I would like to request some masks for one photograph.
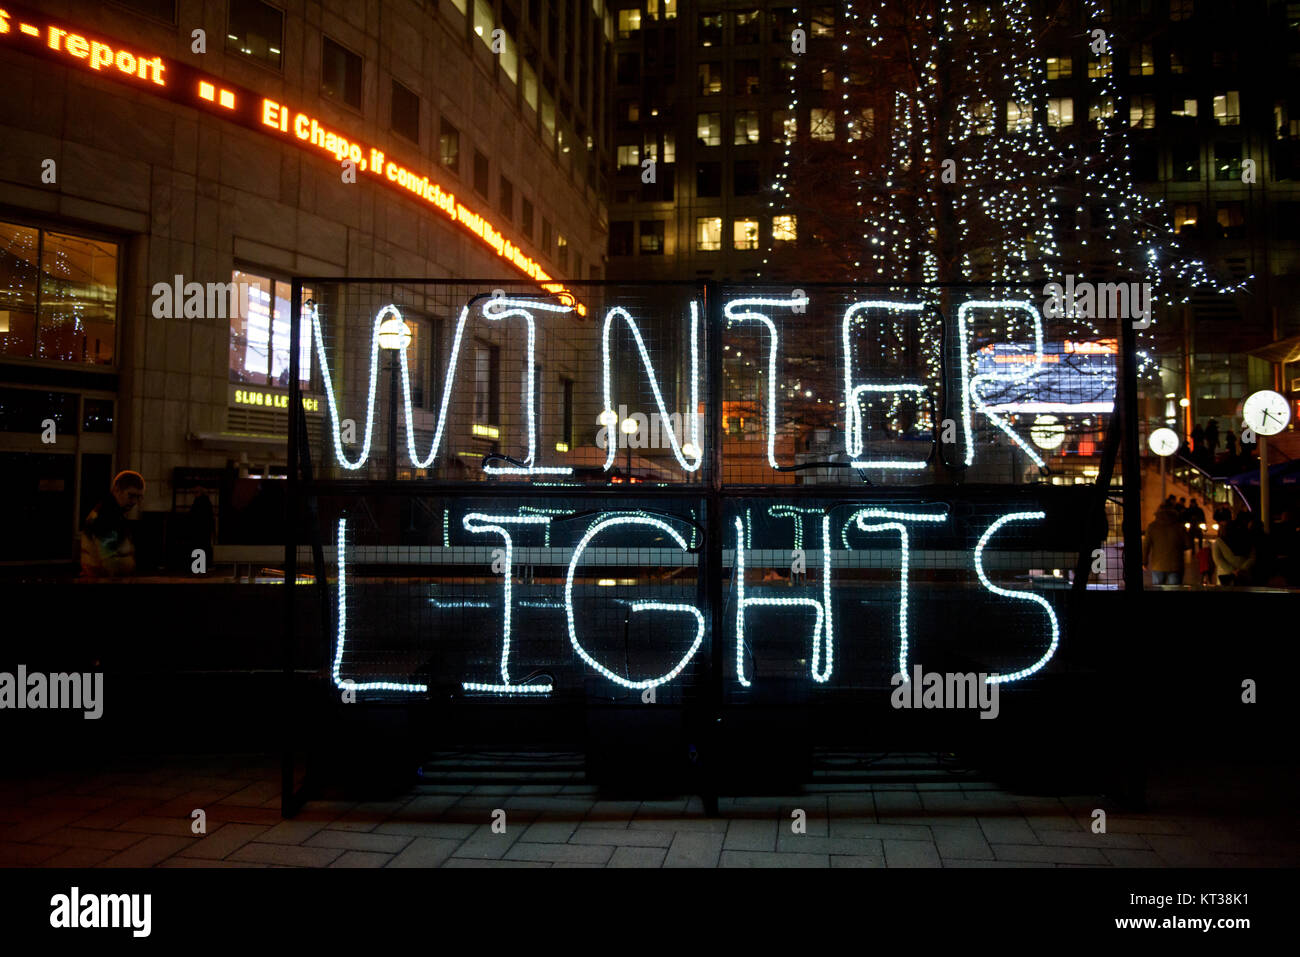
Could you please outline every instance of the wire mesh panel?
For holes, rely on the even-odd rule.
[[[306,439],[323,478],[624,484],[688,484],[700,481],[707,419],[703,384],[706,325],[699,287],[572,287],[556,295],[529,284],[430,282],[419,283],[321,282],[310,284],[301,327],[303,364],[311,366],[305,396],[310,417]]]
[[[1019,485],[1040,481],[1043,474],[1079,474],[1074,464],[1096,456],[1115,398],[1117,342],[1087,321],[1060,317],[1025,291],[971,287],[875,288],[811,285],[801,288],[723,288],[723,479],[730,484],[863,484],[918,486],[954,480]]]

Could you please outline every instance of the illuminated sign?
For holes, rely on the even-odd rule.
[[[1027,436],[999,412],[1062,410],[1058,383],[1041,379],[1048,358],[1075,357],[1095,367],[1084,375],[1089,387],[1113,395],[1115,356],[1105,342],[1092,349],[1073,342],[1050,353],[1044,347],[1041,316],[1028,301],[975,299],[961,304],[957,312],[961,354],[959,390],[966,465],[974,464],[979,444],[974,441],[975,415],[981,415],[1036,465],[1045,465],[1034,444],[1046,451],[1056,448],[1030,432]],[[700,320],[698,304],[691,300],[685,338],[689,351],[689,411],[683,416],[668,410],[660,377],[634,316],[620,305],[608,309],[599,334],[602,376],[602,429],[595,444],[606,451],[604,472],[614,468],[617,443],[606,438],[620,417],[615,410],[611,337],[616,323],[623,323],[632,337],[670,449],[683,473],[698,472],[705,457],[700,395]],[[871,301],[854,303],[845,312],[842,325],[845,426],[845,447],[853,469],[914,470],[928,467],[928,459],[879,459],[866,456],[860,401],[864,395],[908,392],[933,403],[928,385],[914,382],[855,382],[851,323],[866,311],[919,312],[920,304]],[[567,305],[495,296],[482,299],[478,317],[488,321],[522,320],[528,336],[519,391],[525,408],[526,452],[522,461],[504,466],[484,460],[482,470],[489,475],[573,475],[573,468],[538,464],[538,416],[535,408],[536,336],[537,313],[566,314],[572,310]],[[375,315],[371,331],[363,442],[355,459],[343,450],[341,398],[335,392],[319,309],[314,303],[305,306],[324,384],[336,464],[346,470],[360,470],[369,460],[379,381],[379,355],[385,322],[401,322],[401,310],[391,303]],[[754,323],[766,337],[766,401],[763,405],[767,461],[774,471],[786,468],[776,458],[778,356],[782,347],[776,324],[764,310],[807,307],[810,299],[803,296],[787,298],[741,298],[723,304],[726,327]],[[429,469],[442,448],[465,331],[471,318],[470,305],[461,308],[443,380],[442,399],[429,451],[422,457],[414,446],[416,432],[405,342],[393,345],[402,355],[399,367],[408,457],[414,468]],[[974,309],[1030,315],[1034,330],[1034,345],[998,344],[971,351],[967,317]],[[1066,403],[1064,411],[1111,411],[1110,402]],[[501,433],[495,426],[473,424],[472,435],[497,439]],[[567,443],[556,443],[557,451],[567,451]],[[1015,362],[993,361],[1014,356]]]
[[[465,692],[501,695],[548,695],[556,689],[551,676],[537,672],[538,662],[515,661],[513,650],[518,638],[514,609],[528,605],[564,611],[564,625],[553,624],[547,635],[530,634],[528,647],[536,648],[537,637],[567,638],[577,660],[613,684],[630,690],[647,690],[674,682],[696,657],[710,631],[703,607],[689,602],[656,600],[652,581],[647,578],[645,596],[613,599],[625,606],[628,623],[652,615],[657,623],[685,619],[687,637],[682,650],[669,652],[667,665],[652,666],[649,674],[631,674],[624,659],[612,667],[583,642],[575,582],[585,557],[601,551],[602,541],[617,533],[620,566],[639,560],[660,567],[675,552],[688,568],[698,561],[684,535],[665,518],[634,509],[597,511],[568,553],[563,584],[551,585],[558,593],[515,599],[515,534],[530,527],[543,529],[549,537],[554,515],[526,513],[522,506],[516,514],[491,514],[467,509],[459,523],[469,535],[493,535],[493,572],[501,578],[500,633],[487,638],[499,646],[499,680],[484,681],[479,674],[459,682]],[[866,622],[860,613],[836,616],[835,568],[844,567],[855,546],[835,547],[830,509],[802,509],[819,527],[819,581],[811,587],[782,587],[786,595],[747,594],[746,575],[748,519],[735,516],[733,546],[735,682],[740,690],[753,687],[745,666],[746,624],[765,609],[806,609],[812,613],[809,676],[817,685],[833,686],[838,643],[851,643],[860,658],[863,643],[892,644],[892,637]],[[1025,604],[1038,610],[1017,623],[1038,622],[1029,627],[1043,649],[1005,672],[985,674],[987,684],[1013,683],[1039,672],[1052,658],[1061,644],[1061,622],[1051,601],[1031,588],[1005,588],[990,581],[986,567],[988,545],[1012,523],[1041,523],[1046,516],[1044,511],[1007,511],[980,528],[979,540],[961,563],[978,580],[981,601],[994,596],[991,630],[998,633],[996,610],[1019,613]],[[903,511],[888,507],[856,507],[845,526],[867,534],[884,532],[898,535],[897,653],[884,652],[884,660],[908,682],[914,613],[911,607],[911,531],[921,526],[946,526],[950,519],[946,507]],[[396,680],[397,676],[361,681],[343,676],[343,664],[348,654],[348,566],[356,561],[349,544],[347,517],[337,520],[338,608],[332,670],[335,686],[352,690],[427,693],[428,684]],[[496,608],[496,601],[429,599],[439,608]],[[589,573],[585,581],[599,587],[643,585],[639,579],[616,579]],[[631,548],[637,558],[626,557],[631,535],[644,545]],[[650,633],[658,637],[668,633],[665,625],[656,624]],[[851,593],[838,599],[842,603],[860,604]],[[609,557],[588,559],[596,567]],[[515,676],[523,671],[533,676],[520,681]],[[603,601],[587,591],[586,601]]]
[[[0,9],[0,41],[12,41],[21,49],[72,66],[80,66],[182,104],[207,110],[233,121],[330,157],[334,162],[354,161],[357,171],[416,198],[479,241],[532,280],[539,281],[548,292],[556,293],[577,314],[584,317],[588,309],[490,221],[430,178],[386,155],[383,151],[334,129],[317,117],[209,75],[186,64],[143,52],[126,44],[49,22],[45,16],[28,14],[11,5]]]
[[[289,396],[283,393],[245,389],[240,388],[233,391],[233,401],[238,405],[262,407],[274,409],[287,409],[289,405]],[[320,412],[319,399],[303,396],[302,401],[304,409],[309,412]]]

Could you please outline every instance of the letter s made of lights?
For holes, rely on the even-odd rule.
[[[997,595],[1015,600],[1032,602],[1041,605],[1048,617],[1051,629],[1051,637],[1048,649],[1040,659],[1027,668],[1005,675],[988,675],[986,683],[1005,683],[1029,676],[1041,669],[1054,654],[1058,647],[1060,634],[1058,619],[1049,601],[1040,595],[1030,591],[1006,589],[993,584],[986,575],[983,563],[983,552],[992,536],[1008,522],[1040,520],[1046,516],[1043,511],[1009,513],[997,518],[981,536],[974,551],[974,566],[981,584],[987,589]]]
[[[1041,316],[1029,301],[997,300],[971,300],[960,305],[958,311],[959,350],[961,366],[961,407],[965,453],[964,463],[968,466],[973,465],[975,450],[972,433],[972,405],[983,414],[1029,456],[1038,467],[1043,468],[1045,463],[1032,446],[1015,433],[1004,419],[996,415],[983,401],[980,395],[980,387],[987,383],[1024,383],[1043,368],[1043,329]],[[967,313],[977,309],[1017,309],[1026,312],[1033,322],[1035,345],[1035,361],[1031,368],[1009,374],[979,374],[971,377],[968,349]]]
[[[573,587],[576,570],[583,554],[592,540],[604,530],[620,525],[638,525],[656,528],[670,536],[683,551],[689,551],[688,545],[682,536],[664,521],[645,515],[620,515],[599,520],[589,527],[575,548],[568,568],[564,593],[564,605],[571,644],[577,654],[590,666],[618,685],[637,690],[655,687],[673,681],[702,645],[705,628],[704,616],[696,606],[683,603],[669,603],[653,601],[631,602],[630,609],[633,613],[643,611],[657,611],[686,613],[694,616],[697,628],[693,643],[680,660],[666,673],[657,677],[636,681],[622,677],[595,660],[582,646],[576,632],[573,598]]]
[[[729,326],[739,322],[759,322],[766,328],[770,336],[767,369],[767,452],[769,464],[773,469],[780,469],[775,457],[776,413],[776,375],[779,346],[779,335],[775,324],[770,317],[746,308],[752,306],[776,308],[793,308],[808,305],[808,296],[785,298],[745,298],[733,300],[724,305],[724,313]]]
[[[623,318],[635,343],[655,400],[673,454],[684,471],[693,472],[699,469],[703,458],[699,409],[699,325],[698,304],[693,300],[690,305],[690,407],[686,420],[688,440],[683,446],[672,424],[660,387],[658,376],[649,355],[637,323],[627,311],[620,307],[611,308],[606,314],[602,331],[603,421],[609,416],[617,417],[612,400],[610,342],[615,319]],[[617,441],[611,441],[606,444],[605,472],[611,469],[616,453]]]

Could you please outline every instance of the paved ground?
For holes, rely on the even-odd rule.
[[[1207,767],[1155,775],[1148,813],[1132,814],[1097,796],[1028,797],[986,783],[963,781],[850,788],[827,785],[798,797],[721,799],[719,818],[706,818],[698,798],[649,801],[602,800],[591,786],[550,781],[535,785],[422,786],[394,800],[380,802],[314,801],[293,821],[280,820],[277,757],[185,756],[118,762],[113,773],[77,771],[26,779],[0,779],[0,866],[215,867],[662,867],[968,867],[1293,866],[1300,862],[1300,835],[1290,811],[1294,777],[1275,770]],[[1092,833],[1092,811],[1107,810],[1106,834]],[[206,813],[207,834],[192,834],[192,811]],[[792,811],[806,813],[806,833],[794,834]],[[495,833],[491,822],[495,810],[505,811],[505,833]]]

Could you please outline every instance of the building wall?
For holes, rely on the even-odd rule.
[[[0,356],[0,382],[28,388],[60,383],[83,394],[117,398],[112,467],[139,469],[149,486],[145,510],[170,509],[173,468],[220,467],[246,453],[252,462],[284,463],[283,442],[232,437],[199,443],[192,437],[230,431],[229,321],[153,317],[151,289],[160,281],[229,282],[234,268],[285,279],[295,275],[526,278],[475,237],[401,190],[365,176],[345,184],[341,166],[327,157],[86,69],[85,61],[54,62],[28,54],[17,41],[0,44],[6,95],[0,101],[0,219],[116,241],[120,244],[116,362],[98,367]],[[134,3],[51,2],[28,14],[34,24],[52,23],[184,64],[307,113],[436,180],[485,217],[555,279],[601,273],[606,243],[602,169],[607,153],[601,116],[605,25],[601,3],[560,4],[570,16],[549,44],[548,7],[533,26],[512,1],[478,6],[478,25],[504,24],[523,61],[533,59],[541,84],[551,75],[559,128],[569,132],[567,153],[474,30],[475,5],[460,13],[455,2],[285,2],[281,69],[226,48],[229,2],[178,0],[173,24],[139,13]],[[357,110],[322,92],[322,34],[362,57],[362,104]],[[419,145],[390,130],[391,82],[395,79],[420,96]],[[460,173],[440,164],[439,132],[442,121],[460,130]],[[0,434],[5,449],[33,454],[52,450],[30,434]],[[489,159],[488,195],[474,189],[474,151]],[[501,210],[500,179],[513,183],[511,210]],[[535,207],[531,234],[521,228],[524,199]],[[191,50],[194,29],[206,30],[207,53]],[[48,532],[73,542],[74,518]],[[55,162],[57,182],[42,182],[42,161]],[[92,437],[68,437],[54,452],[85,445]],[[561,234],[568,242],[564,260],[556,247]]]

